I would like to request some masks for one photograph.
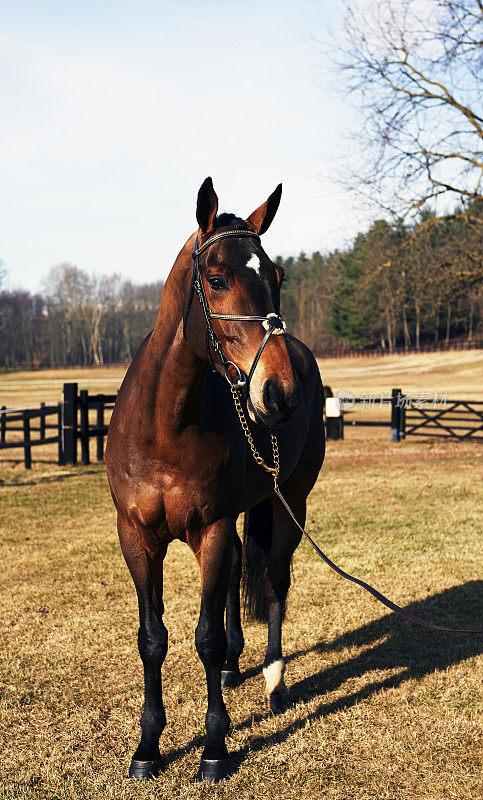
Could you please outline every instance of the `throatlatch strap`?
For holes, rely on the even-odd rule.
[[[183,334],[186,339],[186,330],[187,322],[192,303],[192,302],[195,289],[196,269],[194,265],[192,272],[191,282],[190,287],[187,304],[186,304],[183,317]]]

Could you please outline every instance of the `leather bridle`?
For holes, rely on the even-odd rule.
[[[217,314],[210,309],[199,267],[199,256],[213,244],[225,238],[238,237],[249,237],[259,240],[259,236],[255,232],[241,229],[233,229],[213,235],[198,248],[198,235],[196,239],[193,254],[193,271],[190,291],[187,305],[184,313],[183,326],[185,337],[187,321],[195,290],[198,296],[206,322],[206,333],[208,341],[208,352],[212,361],[210,346],[214,353],[218,355],[222,365],[226,379],[230,385],[248,393],[251,380],[264,349],[272,335],[285,335],[286,325],[279,313],[271,312],[264,316],[256,315]],[[250,369],[248,375],[235,363],[227,357],[220,342],[213,329],[212,319],[217,319],[238,322],[261,322],[265,332]],[[235,369],[236,377],[233,382],[228,372],[230,367]]]

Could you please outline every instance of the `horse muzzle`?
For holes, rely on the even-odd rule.
[[[277,378],[269,378],[264,382],[262,394],[263,406],[253,403],[249,397],[248,403],[248,409],[255,421],[270,427],[275,427],[290,422],[293,418],[300,405],[300,390],[298,380],[291,384],[288,391]]]

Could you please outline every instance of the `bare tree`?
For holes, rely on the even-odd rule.
[[[359,151],[342,180],[345,185],[360,192],[383,208],[403,216],[416,211],[428,201],[436,201],[441,216],[458,202],[464,215],[465,204],[481,198],[483,171],[483,117],[481,92],[483,21],[483,0],[346,0],[342,28],[337,34],[334,46],[338,77],[342,77],[344,88],[354,95],[361,112],[361,125],[355,133]]]
[[[61,310],[63,314],[66,340],[66,352],[70,353],[78,341],[82,348],[82,363],[103,364],[103,358],[100,334],[100,326],[104,305],[100,302],[98,280],[75,266],[68,264],[62,264],[51,269],[45,279],[44,284],[51,305]]]

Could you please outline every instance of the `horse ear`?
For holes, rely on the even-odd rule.
[[[282,184],[279,184],[273,193],[269,197],[265,203],[258,208],[248,217],[246,221],[251,228],[259,235],[261,235],[266,232],[273,220],[279,206],[282,193]]]
[[[218,199],[214,190],[211,177],[207,177],[201,186],[198,193],[196,215],[199,226],[203,234],[211,233],[215,227],[215,222],[218,209]]]

